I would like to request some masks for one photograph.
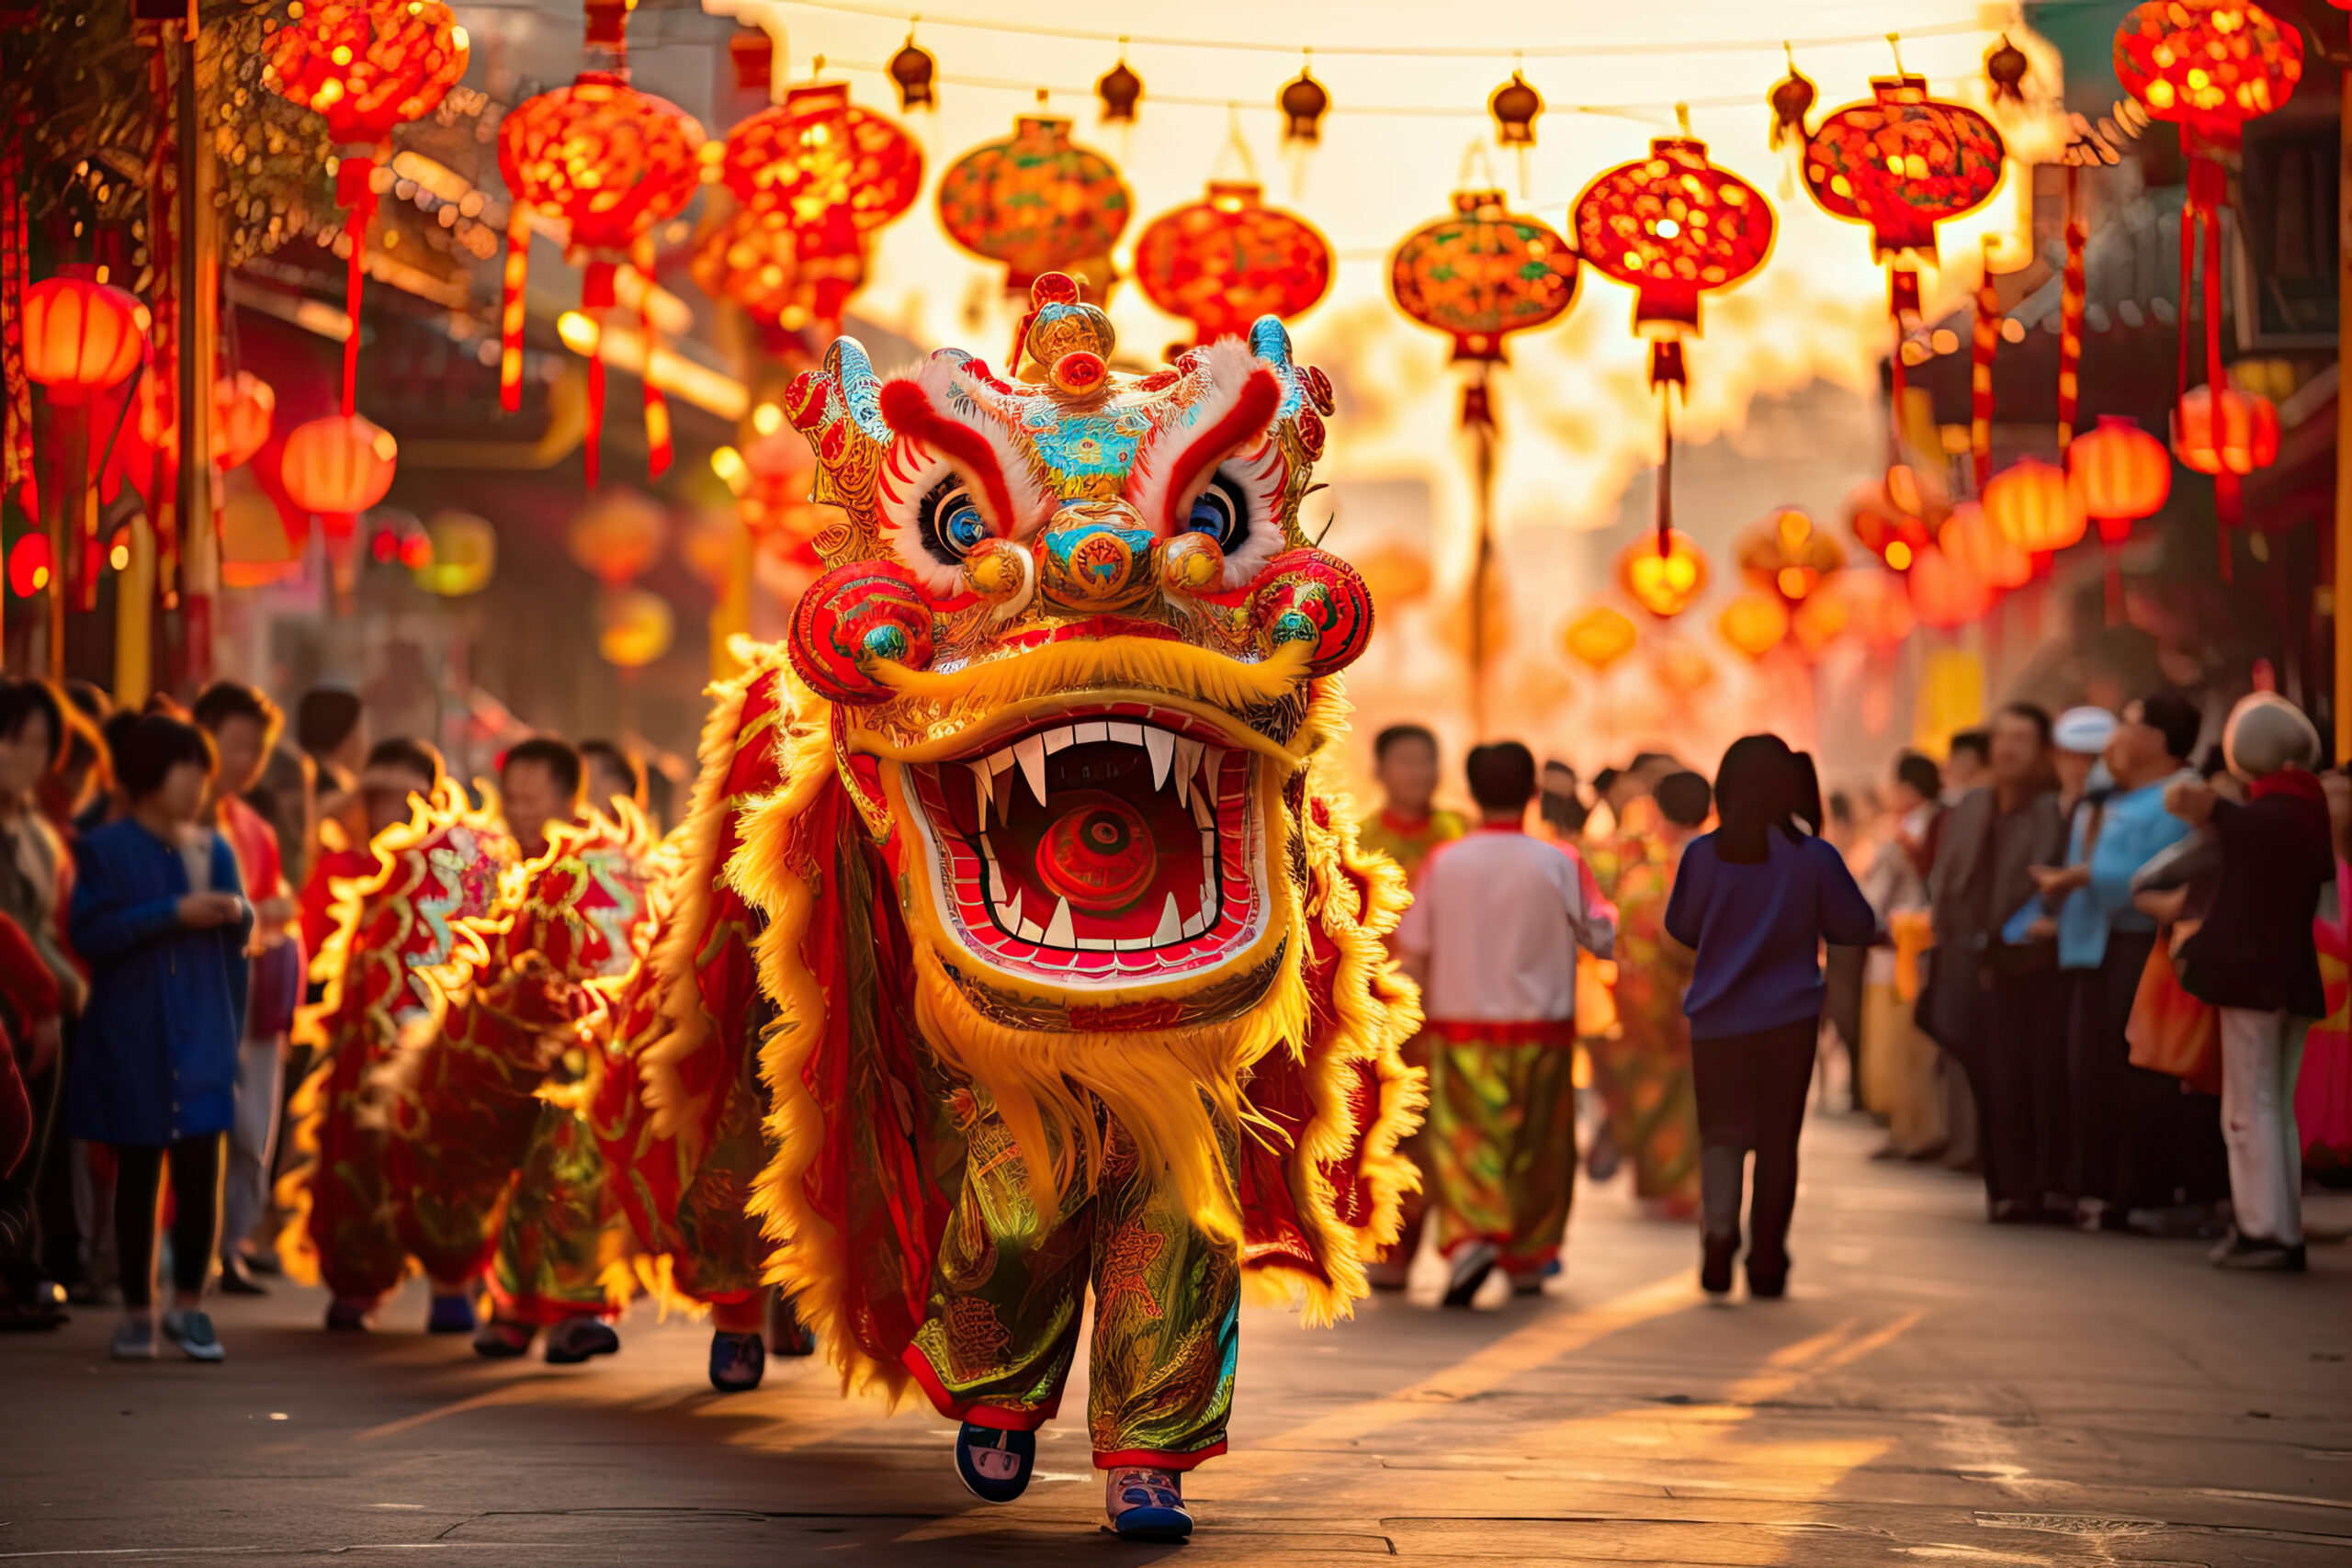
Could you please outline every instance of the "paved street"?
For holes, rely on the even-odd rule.
[[[227,1365],[114,1366],[103,1355],[111,1314],[86,1311],[63,1335],[0,1339],[0,1559],[102,1556],[120,1561],[280,1560],[396,1549],[513,1564],[1156,1561],[1336,1565],[1374,1556],[1483,1562],[1838,1565],[1884,1562],[2319,1565],[2352,1562],[2352,1255],[2343,1199],[2311,1205],[2322,1235],[2307,1278],[2219,1275],[2194,1244],[1986,1227],[1973,1186],[1945,1172],[1869,1163],[1870,1128],[1837,1118],[1809,1128],[1790,1300],[1711,1309],[1696,1294],[1690,1233],[1639,1220],[1617,1191],[1581,1202],[1558,1293],[1493,1314],[1437,1314],[1384,1298],[1338,1331],[1307,1334],[1275,1313],[1248,1314],[1233,1453],[1193,1478],[1201,1532],[1188,1548],[1125,1548],[1097,1532],[1102,1495],[1077,1421],[1048,1429],[1037,1483],[1019,1506],[985,1509],[955,1483],[944,1423],[841,1400],[820,1365],[774,1362],[762,1392],[721,1399],[704,1383],[705,1330],[632,1313],[619,1358],[581,1369],[481,1362],[460,1343],[421,1337],[422,1295],[412,1291],[372,1339],[327,1338],[309,1292],[220,1309]]]

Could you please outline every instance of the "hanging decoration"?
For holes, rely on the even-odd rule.
[[[1682,136],[1653,139],[1648,157],[1604,172],[1588,186],[1571,208],[1570,225],[1582,257],[1603,275],[1636,289],[1633,331],[1652,342],[1648,380],[1660,398],[1661,460],[1657,487],[1657,545],[1662,556],[1672,526],[1672,398],[1688,382],[1682,340],[1700,334],[1702,294],[1708,290],[1733,287],[1761,266],[1772,248],[1776,220],[1768,201],[1744,180],[1710,164],[1704,141],[1690,136],[1684,108]]]
[[[651,499],[631,491],[618,490],[597,497],[575,517],[564,535],[567,550],[576,563],[594,576],[608,590],[618,590],[649,570],[660,559],[668,541],[669,528],[664,512]]]
[[[1782,154],[1783,165],[1780,193],[1785,198],[1794,195],[1792,172],[1802,162],[1808,135],[1804,123],[1817,98],[1817,86],[1796,67],[1792,48],[1787,50],[1789,73],[1767,96],[1773,118],[1768,136],[1768,148]]]
[[[2057,551],[2071,547],[2082,537],[2086,525],[2079,497],[2071,491],[2066,472],[2052,465],[2027,457],[1992,478],[1983,495],[1984,511],[2002,535],[2034,558],[2037,569]]]
[[[1269,313],[1289,321],[1317,303],[1329,288],[1334,263],[1329,243],[1309,222],[1289,212],[1262,204],[1261,187],[1254,183],[1211,181],[1202,200],[1164,213],[1145,227],[1136,245],[1135,266],[1137,284],[1156,307],[1193,323],[1197,344],[1247,333],[1256,318]]]
[[[1992,475],[1991,433],[1995,407],[1994,367],[2004,315],[1992,265],[1992,244],[1987,240],[1979,283],[1974,294],[1971,331],[1971,405],[1970,448],[1973,491],[1980,498]]]
[[[2181,397],[2172,415],[2172,448],[2184,466],[2196,472],[2214,477],[2221,534],[2222,580],[2232,580],[2234,554],[2228,533],[2244,520],[2239,492],[2243,478],[2276,460],[2279,446],[2279,428],[2275,407],[2268,399],[2243,392],[2223,380],[2218,397],[2211,383],[2192,388]]]
[[[366,246],[377,203],[377,170],[388,156],[392,130],[433,112],[466,72],[469,52],[469,36],[443,0],[297,0],[272,41],[268,82],[280,96],[325,118],[331,141],[348,150],[335,162],[336,202],[346,210],[345,312],[353,327],[345,341],[341,412],[355,415]]]
[[[919,107],[936,109],[937,100],[934,87],[937,73],[936,59],[917,44],[911,31],[902,46],[888,62],[887,71],[899,93],[902,112],[910,112]]]
[[[1595,673],[1601,673],[1634,650],[1640,637],[1635,624],[1620,611],[1605,605],[1596,605],[1579,614],[1564,627],[1563,640],[1566,652]]]
[[[2030,69],[2030,61],[2024,51],[2017,47],[2005,31],[1984,55],[1984,68],[1993,102],[1996,104],[2022,105],[2025,101],[2023,83]]]
[[[1662,552],[1653,538],[1640,538],[1621,551],[1616,563],[1616,577],[1621,587],[1644,611],[1664,621],[1684,613],[1706,588],[1710,574],[1707,559],[1694,540],[1681,530],[1673,530]]]
[[[1858,541],[1894,571],[1908,570],[1917,553],[1928,544],[1946,510],[1939,499],[1930,495],[1909,466],[1893,465],[1880,481],[1865,481],[1850,491],[1844,504],[1849,525]]]
[[[1504,146],[1527,147],[1535,144],[1534,122],[1545,107],[1541,93],[1527,82],[1519,71],[1514,70],[1510,79],[1491,94],[1487,107],[1493,119],[1498,141]]]
[[[494,574],[497,561],[497,536],[493,525],[479,516],[458,511],[445,511],[435,514],[426,525],[425,535],[429,547],[424,562],[412,568],[413,579],[422,589],[441,597],[464,597],[485,589]]]
[[[624,671],[634,671],[655,662],[673,647],[675,635],[675,611],[667,600],[657,593],[638,587],[611,590],[599,596],[596,610],[597,649],[603,659]]]
[[[134,295],[84,276],[69,275],[42,279],[26,289],[23,301],[22,346],[24,374],[28,381],[42,388],[51,406],[82,406],[99,393],[121,384],[139,366],[143,350],[142,308]]]
[[[566,224],[567,256],[583,268],[582,310],[599,318],[617,309],[616,273],[620,263],[630,262],[650,279],[653,267],[651,231],[684,209],[699,186],[704,130],[678,107],[629,86],[625,35],[626,7],[589,6],[589,44],[607,61],[606,68],[582,71],[572,84],[528,98],[507,114],[500,127],[498,162],[511,196],[510,231],[503,281],[501,404],[510,412],[519,409],[524,300],[532,213],[548,212]],[[650,472],[657,478],[669,467],[673,447],[667,401],[653,377],[642,378]],[[605,378],[601,348],[589,360],[589,423],[584,456],[588,486],[598,483]],[[645,361],[650,367],[657,345],[651,310],[639,309]]]
[[[1331,106],[1329,92],[1312,76],[1311,68],[1304,64],[1300,74],[1281,89],[1276,105],[1284,118],[1283,142],[1318,144],[1320,121]]]
[[[331,575],[339,606],[349,608],[355,580],[357,514],[383,501],[396,474],[398,448],[394,436],[361,415],[343,414],[320,417],[294,428],[281,447],[279,480],[287,495],[298,509],[318,515],[323,536]]]
[[[741,92],[760,94],[763,98],[773,95],[775,52],[774,40],[764,28],[747,18],[739,18],[740,26],[729,38],[728,50],[736,88]]]
[[[1795,508],[1784,508],[1772,514],[1752,530],[1739,550],[1738,562],[1742,573],[1754,586],[1778,594],[1790,606],[1810,599],[1829,575],[1844,569],[1847,553],[1827,532],[1817,527],[1808,514]]]
[[[222,472],[238,468],[249,461],[266,443],[274,426],[276,401],[274,388],[251,372],[241,370],[215,381],[214,412],[211,427],[213,465]]]
[[[2004,592],[2023,587],[2035,577],[2033,558],[1993,521],[1981,502],[1970,501],[1958,504],[1937,530],[1936,547],[1993,591]]]
[[[1095,94],[1102,107],[1101,118],[1103,123],[1135,124],[1140,100],[1144,95],[1144,83],[1128,65],[1124,51],[1116,63],[1096,82]]]
[[[1920,625],[1947,631],[1980,619],[1991,607],[1991,588],[1962,561],[1932,546],[1919,551],[1905,579],[1913,610]]]
[[[1717,631],[1726,643],[1751,660],[1759,660],[1787,637],[1791,628],[1791,615],[1782,599],[1775,592],[1750,590],[1736,597],[1717,617]]]
[[[808,501],[815,464],[807,440],[787,425],[746,442],[741,448],[722,447],[713,456],[713,466],[736,499],[740,519],[757,541],[788,547],[813,538],[831,521],[831,510]]]
[[[1936,258],[1936,224],[1971,212],[1989,199],[2000,180],[2006,152],[1999,132],[1985,117],[1968,107],[1930,98],[1925,77],[1902,73],[1872,79],[1872,98],[1837,109],[1806,140],[1802,171],[1815,202],[1832,216],[1870,225],[1873,259],[1889,262],[1889,309],[1896,338],[1892,361],[1895,407],[1902,406],[1905,375],[1901,348],[1905,320],[1920,311],[1918,258]]]
[[[2126,417],[2102,416],[2094,429],[2073,441],[2067,450],[2068,477],[2075,497],[2083,513],[2097,523],[2105,563],[2107,616],[2110,624],[2120,623],[2124,614],[2120,547],[2128,539],[2132,524],[2161,510],[2169,496],[2172,469],[2164,444]]]
[[[1070,141],[1070,120],[1037,113],[1017,118],[1012,136],[970,150],[943,175],[936,197],[941,220],[952,241],[972,254],[1006,265],[1006,292],[1025,296],[1039,275],[1062,271],[1087,278],[1103,299],[1115,276],[1111,251],[1132,216],[1132,197],[1114,164],[1102,155]]]
[[[2237,0],[2149,0],[2132,10],[2115,33],[2114,71],[2124,88],[2156,119],[2177,124],[2188,169],[2182,222],[2177,398],[2185,406],[2191,384],[2192,286],[2198,270],[2199,234],[2202,235],[2202,296],[2207,385],[2224,382],[2221,341],[2221,209],[2227,202],[2228,165],[2237,158],[2245,123],[2285,106],[2301,75],[2303,43],[2299,32],[2255,5]],[[2224,466],[2216,475],[2216,501],[2221,521],[2222,578],[2232,575],[2229,533],[2241,516],[2240,476]]]

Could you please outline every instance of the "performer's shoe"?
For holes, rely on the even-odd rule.
[[[232,1252],[222,1257],[220,1276],[220,1289],[224,1295],[265,1296],[270,1293],[267,1287],[257,1280],[246,1261],[241,1255]]]
[[[587,1314],[569,1317],[549,1330],[543,1359],[550,1365],[579,1364],[595,1356],[615,1354],[621,1346],[616,1330],[600,1319]]]
[[[747,1392],[757,1388],[763,1381],[766,1352],[758,1333],[716,1330],[712,1337],[708,1363],[708,1379],[715,1390],[722,1393]]]
[[[536,1336],[536,1326],[505,1321],[494,1316],[481,1324],[472,1338],[472,1347],[477,1354],[486,1359],[503,1359],[518,1358],[526,1354]]]
[[[329,1332],[367,1332],[372,1329],[373,1303],[339,1299],[330,1303],[323,1325]]]
[[[225,1360],[225,1348],[217,1337],[209,1314],[199,1310],[176,1308],[166,1312],[160,1320],[164,1335],[187,1359],[199,1362],[217,1363]]]
[[[1180,1542],[1190,1535],[1193,1522],[1182,1504],[1180,1474],[1157,1468],[1122,1467],[1107,1472],[1106,1505],[1111,1529],[1121,1538],[1148,1542]]]
[[[429,1335],[469,1335],[475,1333],[479,1325],[472,1297],[468,1293],[444,1294],[436,1292],[431,1296],[425,1332]]]
[[[1471,1305],[1480,1287],[1497,1266],[1499,1251],[1494,1243],[1483,1239],[1464,1242],[1455,1249],[1448,1259],[1450,1274],[1442,1304],[1449,1307],[1465,1308]]]
[[[815,1354],[817,1347],[815,1334],[798,1318],[794,1298],[779,1296],[769,1305],[766,1350],[776,1357],[805,1358]]]
[[[1753,1300],[1774,1300],[1785,1296],[1789,1266],[1787,1258],[1758,1260],[1752,1252],[1745,1264],[1748,1296]]]
[[[971,1494],[984,1501],[1001,1504],[1014,1501],[1026,1490],[1035,1467],[1036,1443],[1035,1432],[1004,1430],[966,1422],[961,1427],[956,1443],[956,1460],[958,1475]]]
[[[1728,1295],[1733,1287],[1735,1260],[1739,1247],[1739,1236],[1736,1234],[1729,1235],[1702,1237],[1702,1290],[1711,1297],[1722,1298]]]

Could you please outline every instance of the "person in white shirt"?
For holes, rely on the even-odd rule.
[[[1498,1267],[1520,1292],[1538,1290],[1565,1237],[1577,1160],[1573,1064],[1577,947],[1606,959],[1613,951],[1616,914],[1575,849],[1526,834],[1522,825],[1538,780],[1534,758],[1523,744],[1506,742],[1474,748],[1465,762],[1469,786],[1483,818],[1476,830],[1430,852],[1395,941],[1408,973],[1422,984],[1430,1055],[1428,1208],[1449,1268],[1447,1305],[1468,1305]]]

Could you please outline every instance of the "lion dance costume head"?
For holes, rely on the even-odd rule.
[[[1097,1168],[1107,1125],[1163,1172],[1197,1225],[1328,1318],[1363,1291],[1363,1258],[1394,1235],[1396,1200],[1416,1179],[1394,1150],[1421,1098],[1396,1047],[1419,1021],[1378,946],[1404,903],[1394,866],[1363,854],[1314,765],[1346,715],[1334,676],[1365,648],[1374,616],[1362,580],[1306,539],[1298,520],[1332,393],[1272,318],[1148,376],[1112,371],[1111,323],[1061,275],[1040,278],[1005,373],[951,349],[888,379],[846,338],[789,390],[786,412],[818,453],[815,498],[844,514],[817,543],[831,570],[800,599],[786,647],[718,692],[686,852],[689,884],[667,953],[673,1040],[650,1051],[649,1099],[685,1102],[692,1045],[743,1011],[718,986],[716,931],[753,926],[762,989],[778,1016],[761,1024],[773,1158],[753,1201],[778,1244],[772,1268],[852,1374],[894,1386],[944,1207],[924,1156],[923,1105],[981,1085],[1041,1188]]]

